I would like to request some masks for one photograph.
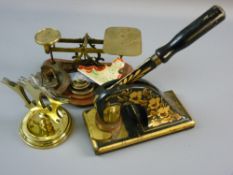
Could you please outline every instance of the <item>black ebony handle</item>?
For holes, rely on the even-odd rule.
[[[173,55],[177,52],[191,44],[200,37],[206,33],[211,29],[214,27],[223,20],[225,19],[225,13],[223,9],[221,7],[217,6],[213,6],[198,18],[186,27],[175,36],[170,42],[156,50],[156,54],[160,59],[163,63],[167,62],[172,56]]]

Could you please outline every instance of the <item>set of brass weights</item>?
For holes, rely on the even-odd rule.
[[[20,134],[25,143],[33,147],[43,149],[56,146],[63,142],[71,132],[72,122],[70,114],[61,104],[68,103],[79,107],[95,105],[82,113],[95,153],[100,154],[165,135],[194,127],[195,123],[176,96],[173,91],[162,92],[147,81],[140,79],[146,74],[162,63],[166,63],[174,54],[192,43],[218,24],[225,18],[225,14],[222,8],[215,5],[174,36],[172,40],[165,45],[159,48],[139,66],[133,70],[131,66],[124,61],[123,56],[136,56],[141,54],[142,47],[140,30],[130,27],[110,27],[105,30],[104,40],[92,38],[87,34],[82,38],[62,38],[58,30],[51,28],[45,28],[36,33],[35,38],[36,43],[42,45],[46,53],[50,55],[50,59],[46,60],[41,67],[41,71],[27,78],[22,77],[16,83],[4,77],[2,82],[7,85],[21,97],[29,111],[23,119],[20,126]],[[62,59],[54,58],[54,52],[63,52],[73,53],[71,59]],[[109,54],[118,56],[111,62],[105,62],[102,54]],[[73,44],[75,47],[68,47],[58,46],[61,44]]]

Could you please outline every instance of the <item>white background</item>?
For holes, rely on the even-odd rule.
[[[34,43],[34,33],[44,27],[54,27],[59,29],[64,37],[82,37],[87,31],[92,37],[103,38],[105,28],[112,26],[130,26],[139,28],[142,32],[143,52],[141,56],[133,58],[126,58],[127,62],[135,66],[140,64],[147,57],[154,53],[155,49],[169,41],[176,33],[209,8],[214,4],[220,4],[226,11],[227,17],[225,21],[188,48],[174,56],[167,64],[161,66],[149,74],[145,78],[153,83],[162,90],[174,90],[197,124],[194,129],[189,130],[133,146],[100,156],[96,156],[93,151],[81,116],[83,109],[67,106],[73,117],[74,123],[74,129],[69,139],[63,144],[56,148],[47,150],[39,150],[28,147],[21,140],[18,134],[19,123],[27,111],[19,97],[4,85],[0,84],[0,112],[0,175],[23,174],[57,174],[134,174],[190,174],[233,175],[233,78],[233,0],[199,0],[193,1],[183,0],[173,1],[164,0],[158,1],[146,0],[142,1],[136,0],[101,1],[55,0],[50,1],[46,0],[35,1],[31,0],[0,0],[0,78],[5,76],[16,81],[21,75],[26,76],[39,71],[41,63],[48,58],[41,47]],[[113,58],[106,55],[107,61]]]

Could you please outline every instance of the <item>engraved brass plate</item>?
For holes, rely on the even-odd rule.
[[[142,51],[141,34],[140,30],[136,29],[138,28],[124,27],[110,27],[105,30],[104,43],[103,49],[105,53],[116,55],[129,56],[135,56],[140,55]]]
[[[125,124],[123,123],[118,134],[119,135],[113,135],[105,131],[100,130],[96,125],[96,109],[94,108],[88,110],[83,113],[84,120],[91,140],[92,145],[96,154],[100,154],[108,152],[125,147],[131,145],[149,140],[155,138],[159,137],[180,131],[190,128],[194,127],[195,123],[176,96],[173,91],[166,91],[164,94],[164,98],[169,102],[182,117],[182,119],[177,121],[171,122],[167,124],[152,127],[148,127],[146,130],[142,130],[140,125],[134,130],[138,134],[134,136],[130,136],[125,128],[126,128]]]

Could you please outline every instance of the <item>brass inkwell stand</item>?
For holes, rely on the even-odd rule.
[[[165,45],[157,49],[153,55],[148,58],[139,66],[134,70],[126,63],[122,59],[123,56],[133,56],[141,54],[141,35],[139,30],[135,28],[119,27],[110,27],[105,32],[104,40],[92,39],[86,34],[84,38],[76,39],[61,38],[60,32],[54,29],[49,28],[41,30],[37,33],[35,38],[38,43],[43,45],[46,53],[50,53],[51,58],[44,63],[41,68],[41,72],[29,79],[20,80],[17,84],[5,78],[3,82],[15,90],[24,100],[27,106],[30,110],[24,119],[20,128],[20,133],[25,142],[32,146],[42,148],[50,147],[62,142],[67,137],[70,132],[71,120],[69,113],[60,105],[63,103],[68,103],[80,106],[84,106],[93,104],[95,106],[83,112],[83,116],[95,153],[100,154],[111,151],[148,140],[194,127],[195,123],[176,96],[173,91],[167,91],[163,93],[153,85],[141,78],[161,64],[166,62],[177,52],[188,46],[218,24],[225,18],[225,14],[222,8],[218,6],[213,6],[198,18],[181,31],[169,42]],[[70,52],[74,53],[74,60],[54,59],[53,52]],[[120,56],[111,63],[104,63],[101,54],[105,53]],[[79,43],[79,47],[70,48],[58,47],[54,44],[61,43]],[[32,96],[34,100],[30,101],[23,90],[26,89]],[[96,44],[103,45],[103,48],[96,49]],[[97,54],[93,57],[89,54]],[[32,122],[35,129],[33,129]]]

